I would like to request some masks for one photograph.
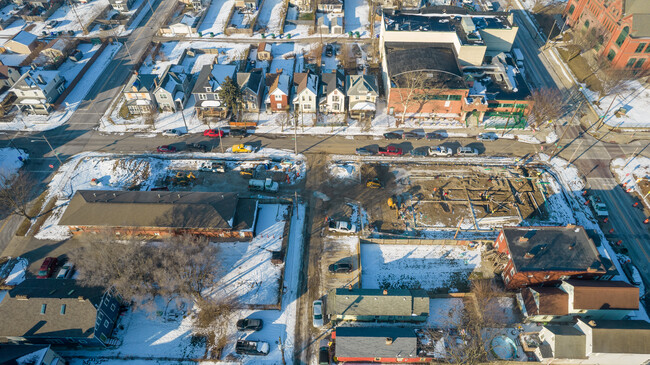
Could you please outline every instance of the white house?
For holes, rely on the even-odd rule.
[[[342,71],[336,70],[330,73],[324,73],[321,77],[321,82],[319,106],[319,111],[322,113],[341,113],[345,112],[345,85],[344,83],[345,79]]]
[[[309,72],[305,73],[294,73],[294,77],[293,84],[294,88],[293,97],[294,110],[303,113],[313,113],[317,112],[318,82],[318,76]]]

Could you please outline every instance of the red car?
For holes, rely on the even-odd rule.
[[[57,264],[58,260],[56,257],[47,257],[43,262],[39,270],[37,277],[39,279],[43,279],[51,277]]]
[[[165,145],[157,147],[157,152],[160,153],[173,153],[177,151],[176,147],[167,145]]]
[[[380,155],[399,156],[403,154],[403,150],[400,148],[390,145],[386,147],[379,147],[378,150],[378,154]]]
[[[208,129],[203,132],[203,136],[211,137],[213,138],[224,137],[225,135],[224,131],[219,129],[220,130],[214,129]]]

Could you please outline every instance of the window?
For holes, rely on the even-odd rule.
[[[546,275],[545,274],[544,279],[549,279],[550,277],[550,275]]]
[[[107,328],[109,327],[110,323],[108,320],[105,320],[104,323],[104,327]]]
[[[650,53],[650,43],[649,43],[645,50],[645,53]]]
[[[199,100],[207,100],[207,98],[206,94],[198,94],[199,98]]]
[[[302,101],[305,101],[305,97],[303,94],[302,99]]]
[[[277,103],[276,106],[277,109],[281,109],[282,108],[282,104],[281,103]]]
[[[212,90],[211,87],[205,87],[205,91],[209,93],[213,91]]]
[[[46,304],[42,304],[40,312],[41,315],[44,315],[46,312],[46,306],[47,306]]]
[[[66,306],[66,304],[62,304],[61,307],[60,314],[63,315],[65,314]]]
[[[110,306],[111,311],[115,311],[116,309],[116,307],[114,303]]]
[[[168,96],[164,93],[162,93],[158,96],[160,96],[160,99],[166,99],[167,97]]]
[[[571,5],[571,6],[568,12],[569,15],[573,14],[573,13],[575,10],[575,5]]]
[[[282,96],[280,95],[275,95],[275,99],[276,101],[280,101],[282,100]]]
[[[511,268],[510,272],[510,276],[514,276],[515,274],[515,268],[513,268],[515,267]]]
[[[355,100],[359,100],[359,96],[355,96]]]
[[[646,59],[639,59],[636,63],[634,67],[637,68],[641,68],[643,65]]]
[[[629,27],[625,26],[623,29],[620,33],[615,43],[616,43],[618,47],[622,47],[621,46],[627,37],[629,33]]]
[[[611,61],[615,58],[616,54],[616,52],[614,50],[610,49],[608,53],[607,58],[610,62]]]
[[[333,102],[338,102],[339,100],[338,96],[334,95],[332,98]]]
[[[626,66],[627,67],[632,67],[637,60],[636,58],[630,58],[627,63]]]
[[[587,29],[589,28],[590,22],[591,21],[587,20],[584,22],[584,28]]]
[[[333,107],[334,110],[338,110],[339,109],[339,105],[338,104],[334,104]]]
[[[644,49],[646,45],[646,43],[640,43],[637,47],[635,51],[635,53],[641,53]]]
[[[308,99],[311,103],[312,100],[312,96],[309,96]]]

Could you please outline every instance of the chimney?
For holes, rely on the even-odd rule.
[[[596,326],[596,322],[593,320],[591,320],[588,322],[589,326],[594,327]]]
[[[385,342],[387,346],[388,344],[388,346],[393,344],[393,340],[394,342],[393,338],[389,337],[386,337]]]
[[[383,295],[387,295],[388,293],[386,289],[384,289],[382,293]]]
[[[527,242],[529,241],[528,237],[522,236],[520,237],[519,238],[519,242],[522,243]]]
[[[78,301],[80,302],[84,302],[85,300],[86,299],[82,296],[78,296]]]
[[[26,295],[16,295],[16,299],[19,300],[28,300],[28,296]]]
[[[43,84],[45,84],[45,82],[41,74],[38,74],[37,77],[38,83]]]
[[[577,227],[576,225],[572,224],[567,224],[566,228],[571,229]]]

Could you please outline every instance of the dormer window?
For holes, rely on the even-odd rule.
[[[205,91],[209,93],[212,92],[212,88],[207,86],[205,87]]]

